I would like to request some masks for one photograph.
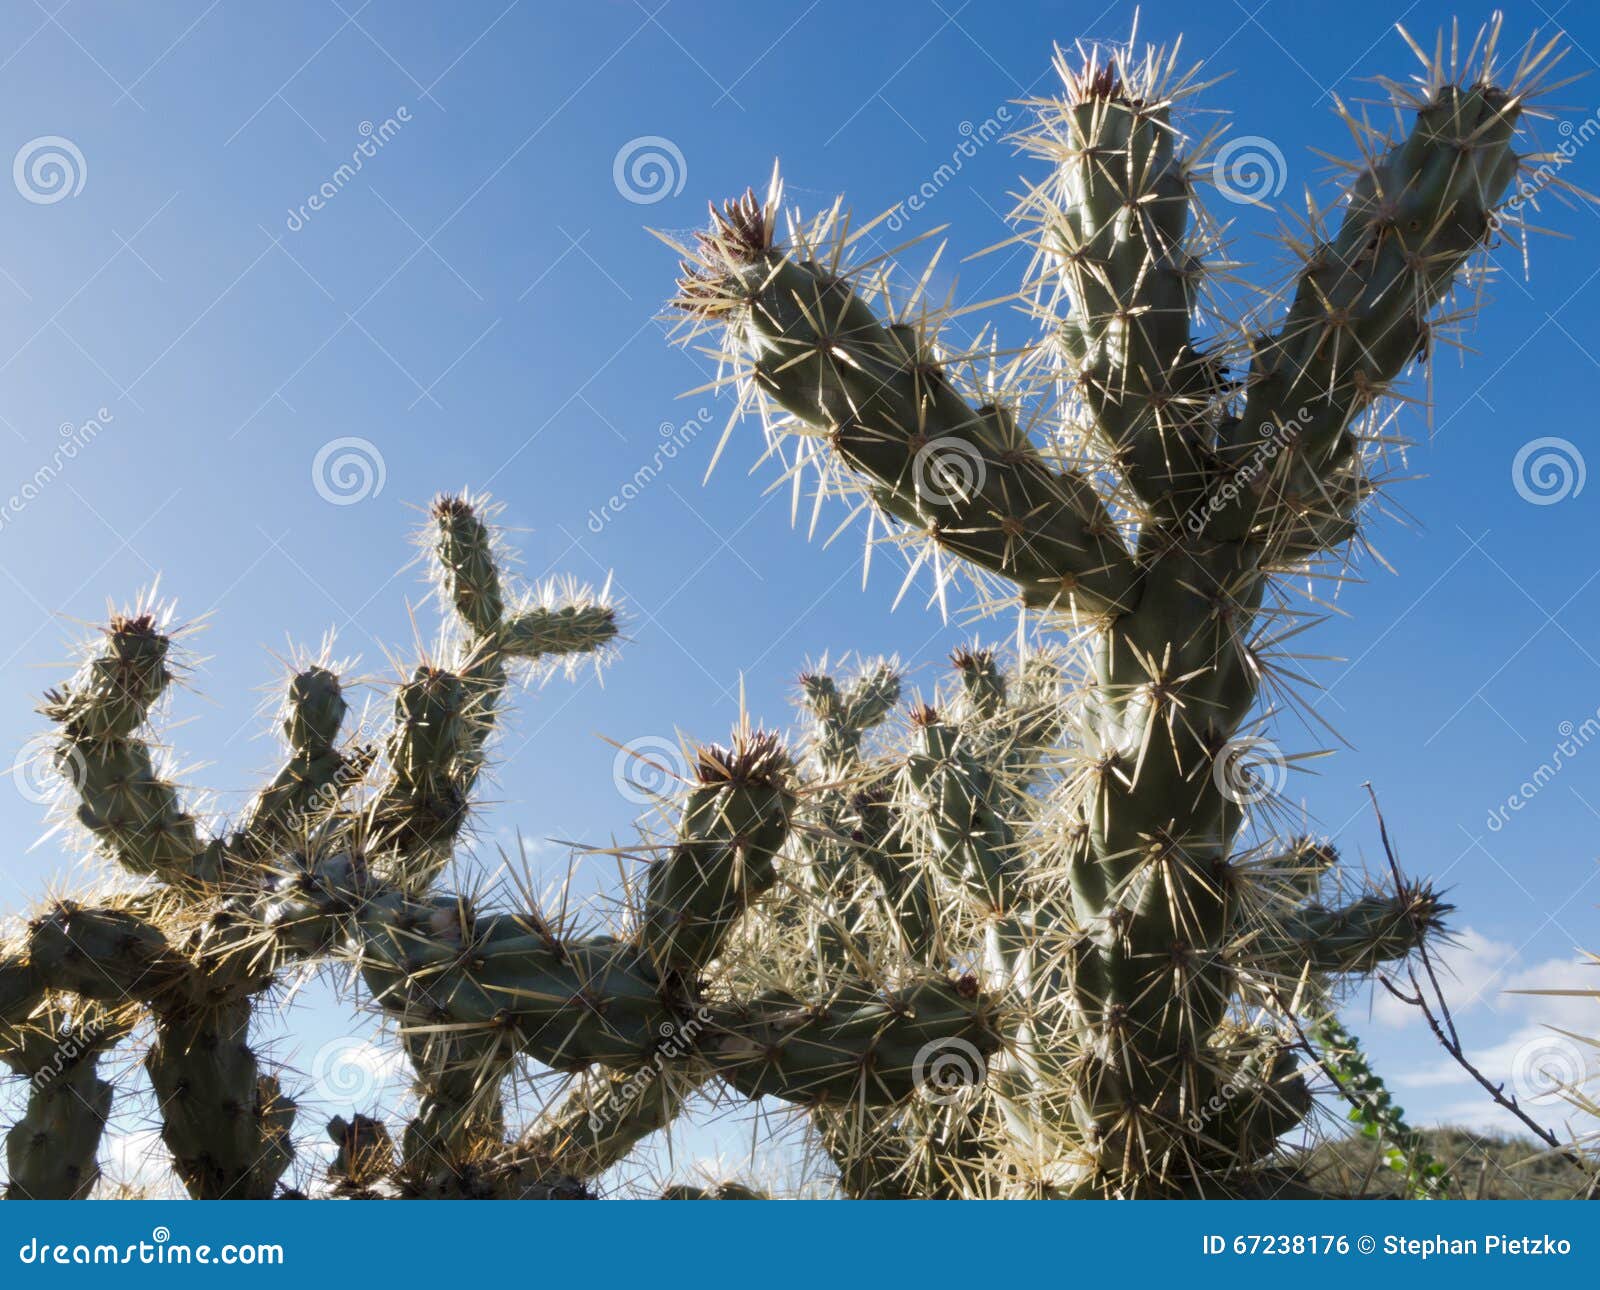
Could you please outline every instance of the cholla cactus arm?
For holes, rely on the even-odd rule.
[[[99,1076],[100,1058],[127,1034],[138,1015],[134,1009],[94,1005],[71,1007],[65,996],[54,996],[17,1023],[0,1023],[0,1058],[30,1082],[26,1110],[5,1136],[9,1180],[6,1199],[81,1199],[91,1194],[100,1176],[97,1160],[98,1147],[112,1104],[113,1086]]]
[[[965,748],[960,731],[945,721],[936,709],[923,705],[911,712],[916,742],[905,768],[909,788],[917,800],[907,814],[926,816],[931,853],[953,886],[966,891],[986,919],[1006,919],[1020,910],[1023,864],[1005,797],[1009,789],[996,783],[993,773]]]
[[[502,1140],[505,1130],[501,1084],[510,1067],[511,1049],[498,1041],[498,1036],[477,1031],[462,1033],[450,1025],[429,1027],[412,1022],[401,1034],[402,1047],[415,1072],[417,1111],[405,1128],[397,1176],[410,1196],[447,1199],[471,1197],[483,1144]]]
[[[808,669],[800,678],[801,701],[811,723],[811,742],[819,773],[826,778],[844,779],[854,774],[861,764],[862,742],[871,731],[882,724],[900,701],[901,673],[893,660],[877,660],[861,669],[842,689],[834,677],[821,669]]]
[[[448,862],[466,818],[511,668],[521,665],[543,666],[556,659],[570,666],[578,657],[602,654],[618,634],[616,614],[604,593],[597,595],[574,585],[550,583],[519,601],[507,601],[490,520],[494,509],[484,498],[444,494],[435,499],[429,513],[428,543],[435,557],[442,597],[457,617],[464,635],[451,666],[423,664],[397,694],[394,725],[386,759],[388,776],[369,810],[369,830],[384,849],[391,876],[416,893],[427,889]]]
[[[25,1114],[6,1133],[6,1156],[9,1178],[5,1199],[48,1200],[84,1199],[91,1194],[100,1174],[97,1158],[100,1140],[111,1109],[113,1086],[99,1077],[99,1052],[90,1052],[63,1062],[57,1070],[21,1071],[31,1078]]]
[[[270,784],[255,799],[238,832],[228,840],[231,855],[259,864],[304,840],[307,833],[334,811],[349,790],[361,782],[375,754],[367,747],[340,748],[340,734],[349,707],[338,675],[325,665],[313,664],[292,675],[285,697],[282,731],[290,750],[288,760]]]
[[[1405,960],[1425,939],[1439,932],[1450,909],[1428,886],[1412,886],[1395,893],[1373,893],[1334,908],[1313,902],[1278,916],[1264,932],[1260,941],[1246,946],[1244,952],[1256,969],[1291,977],[1307,966],[1314,973],[1334,975],[1369,975],[1384,964]]]
[[[151,609],[113,617],[99,649],[88,656],[75,677],[59,690],[48,693],[42,709],[60,728],[56,760],[80,801],[76,817],[109,855],[134,874],[179,882],[218,877],[221,863],[221,844],[202,842],[195,819],[182,808],[176,787],[158,771],[152,747],[139,733],[174,677],[168,666],[169,638]]]
[[[645,883],[645,910],[636,938],[564,938],[535,912],[478,918],[467,900],[444,896],[415,899],[391,890],[363,903],[357,916],[361,968],[380,1003],[403,1012],[433,1013],[440,1024],[501,1028],[518,1047],[550,1065],[575,1070],[596,1062],[629,1067],[649,1057],[659,1042],[661,1023],[673,1020],[671,999],[686,997],[734,921],[773,880],[773,855],[789,835],[788,757],[772,735],[748,731],[726,749],[704,747],[696,758],[697,783],[682,813],[677,843],[652,864]]]
[[[993,1054],[1001,1042],[1001,1023],[992,1000],[981,993],[974,977],[953,981],[933,977],[902,988],[874,987],[865,980],[847,978],[830,998],[809,1001],[774,991],[715,1010],[709,1037],[700,1050],[721,1067],[728,1082],[749,1096],[770,1095],[803,1105],[858,1100],[875,1106],[902,1102],[918,1092],[931,1046],[966,1045],[979,1054]]]
[[[1190,1110],[1187,1124],[1197,1143],[1197,1153],[1220,1175],[1225,1175],[1243,1161],[1257,1161],[1271,1152],[1280,1138],[1301,1123],[1312,1112],[1312,1093],[1304,1075],[1296,1046],[1281,1034],[1265,1027],[1227,1026],[1211,1039],[1220,1064],[1229,1074],[1208,1100]],[[1196,1171],[1203,1187],[1204,1171]]]
[[[1050,652],[1031,650],[1017,661],[1008,677],[993,649],[978,646],[957,648],[950,656],[960,682],[960,702],[946,713],[961,726],[970,747],[981,750],[984,760],[992,765],[994,774],[1014,793],[1025,793],[1047,782],[1052,753],[1066,733],[1069,722],[1061,665]]]
[[[677,844],[651,864],[646,881],[642,941],[657,970],[664,975],[694,974],[706,968],[733,923],[776,879],[773,857],[789,836],[792,768],[788,754],[774,735],[756,733],[736,740],[732,748],[702,747],[696,760],[694,784],[681,817]]]
[[[939,546],[1015,583],[1030,600],[1052,603],[1064,595],[1087,607],[1120,608],[1130,601],[1134,569],[1116,524],[1085,474],[1051,467],[1006,409],[991,403],[975,407],[959,392],[914,326],[897,320],[881,322],[847,279],[819,260],[792,256],[772,244],[772,212],[748,196],[716,213],[713,231],[702,235],[697,258],[687,265],[678,304],[703,318],[727,319],[747,351],[753,383],[827,442],[842,462],[871,479],[870,495],[886,512],[925,534]]]
[[[892,795],[897,768],[895,761],[863,755],[863,741],[886,722],[901,697],[902,679],[897,662],[882,659],[863,665],[843,687],[821,668],[808,669],[799,682],[801,703],[809,725],[808,751],[817,782],[808,798],[810,830],[801,834],[819,964],[840,968],[861,957],[862,947],[849,928],[858,918],[870,888],[861,880],[869,874],[882,893],[879,907],[905,949],[931,968],[944,958],[936,933],[931,875],[909,855]]]
[[[1038,102],[1040,126],[1023,143],[1052,166],[1052,175],[1024,201],[1040,223],[1041,303],[1054,313],[1057,294],[1068,307],[1056,330],[1067,376],[1088,406],[1101,452],[1116,463],[1140,505],[1166,518],[1176,518],[1203,485],[1208,449],[1208,415],[1219,391],[1219,365],[1200,352],[1190,328],[1206,266],[1201,259],[1215,238],[1192,228],[1195,169],[1171,120],[1174,103],[1196,90],[1195,71],[1176,75],[1176,47],[1167,60],[1152,50],[1139,68],[1126,68],[1126,59],[1092,51],[1080,67],[1058,53],[1057,66],[1066,90],[1064,99]]]
[[[670,1125],[680,1114],[689,1094],[712,1078],[710,1070],[691,1062],[680,1070],[676,1066],[625,1073],[596,1067],[578,1076],[566,1099],[522,1136],[511,1155],[525,1164],[520,1171],[538,1177],[565,1176],[586,1183],[625,1159],[635,1146],[651,1134]]]
[[[1513,146],[1526,102],[1521,83],[1538,65],[1531,46],[1507,83],[1497,65],[1497,30],[1490,28],[1476,67],[1430,67],[1428,83],[1420,89],[1389,84],[1399,104],[1416,109],[1416,120],[1404,140],[1393,144],[1347,116],[1364,152],[1345,190],[1340,228],[1331,239],[1314,229],[1297,281],[1295,297],[1277,332],[1257,342],[1242,417],[1222,428],[1221,457],[1232,466],[1242,465],[1273,434],[1289,440],[1269,479],[1231,493],[1232,501],[1214,512],[1206,532],[1221,541],[1252,535],[1278,541],[1289,526],[1347,519],[1360,491],[1349,487],[1360,445],[1349,428],[1352,418],[1375,401],[1413,358],[1430,347],[1429,314],[1449,293],[1464,265],[1492,236],[1494,215],[1521,163]]]
[[[277,1176],[260,1169],[265,1158],[274,1154],[283,1140],[276,1103],[262,1104],[262,1071],[248,1037],[252,1010],[247,997],[221,1003],[197,1002],[187,1007],[174,1006],[160,1014],[156,1034],[145,1062],[160,1108],[163,1138],[178,1174],[194,1199],[271,1199]],[[262,1130],[269,1119],[273,1130],[270,1141]]]

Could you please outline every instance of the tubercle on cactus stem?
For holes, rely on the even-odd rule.
[[[1171,51],[1118,46],[1058,60],[1066,95],[1034,101],[1022,148],[1050,166],[1013,212],[1034,252],[1020,295],[1041,322],[1041,340],[1001,361],[992,333],[953,340],[954,311],[928,303],[925,275],[902,292],[883,257],[863,258],[877,222],[854,225],[839,203],[810,220],[784,208],[781,183],[713,209],[710,227],[686,248],[677,299],[687,341],[709,338],[744,411],[756,411],[799,496],[803,473],[872,517],[873,531],[909,547],[912,571],[931,566],[939,599],[961,568],[993,606],[1019,603],[1089,639],[1045,823],[1013,776],[976,763],[936,706],[915,706],[901,819],[922,817],[933,854],[948,857],[939,881],[976,898],[991,970],[1024,1000],[997,1091],[1017,1172],[1044,1168],[1116,1195],[1189,1188],[1225,1173],[1231,1158],[1187,1124],[1246,1059],[1216,1040],[1257,979],[1370,972],[1436,933],[1448,908],[1426,884],[1326,908],[1257,873],[1233,850],[1248,809],[1270,808],[1273,793],[1238,768],[1263,691],[1290,698],[1296,676],[1276,660],[1285,574],[1313,575],[1356,535],[1356,509],[1376,491],[1391,385],[1429,348],[1439,309],[1486,244],[1514,225],[1504,204],[1521,161],[1514,148],[1562,54],[1535,39],[1503,68],[1496,18],[1464,57],[1427,56],[1418,88],[1384,82],[1410,127],[1391,139],[1341,107],[1361,150],[1336,199],[1337,229],[1312,214],[1282,320],[1225,320],[1204,289],[1221,241],[1197,196],[1218,131],[1190,146],[1176,111],[1201,82]],[[1230,1165],[1247,1166],[1301,1099],[1298,1092],[1262,1118]],[[971,704],[990,701],[980,660],[961,658]]]

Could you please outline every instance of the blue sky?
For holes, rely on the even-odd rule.
[[[779,156],[793,198],[813,208],[842,190],[862,213],[900,203],[1018,98],[1050,89],[1051,42],[1127,35],[1131,5],[928,2],[729,6],[654,0],[582,4],[177,3],[135,6],[47,0],[0,9],[0,153],[70,145],[71,190],[0,193],[0,494],[22,486],[72,438],[93,440],[0,525],[0,745],[19,749],[43,724],[31,711],[80,627],[155,579],[207,628],[193,643],[208,662],[173,708],[171,737],[192,779],[235,806],[274,756],[261,710],[289,642],[314,643],[331,627],[369,675],[411,656],[420,586],[406,542],[418,506],[443,487],[487,488],[506,503],[530,572],[614,578],[631,617],[627,645],[601,685],[557,683],[522,700],[484,835],[605,841],[626,834],[635,807],[614,786],[612,740],[725,733],[744,691],[755,715],[783,724],[796,668],[821,650],[898,651],[929,677],[966,631],[896,593],[887,565],[861,590],[859,544],[808,542],[755,464],[762,445],[753,424],[736,432],[714,477],[701,484],[727,401],[679,394],[706,379],[704,362],[668,345],[659,316],[675,263],[645,226],[686,232],[715,199],[763,182]],[[1310,643],[1324,714],[1350,744],[1290,786],[1355,863],[1380,858],[1361,783],[1375,784],[1408,869],[1441,878],[1459,906],[1462,1023],[1477,1052],[1511,1064],[1546,1020],[1583,1024],[1576,1005],[1543,1010],[1505,988],[1571,982],[1578,947],[1600,948],[1600,747],[1580,751],[1498,830],[1487,819],[1600,705],[1600,569],[1592,550],[1600,485],[1536,506],[1513,486],[1513,460],[1527,442],[1552,435],[1595,459],[1600,243],[1595,213],[1545,202],[1528,278],[1511,254],[1465,355],[1436,365],[1432,438],[1416,413],[1412,473],[1371,536],[1396,573],[1369,562]],[[1349,152],[1330,102],[1378,95],[1361,77],[1412,72],[1393,3],[1247,4],[1144,4],[1141,31],[1234,74],[1199,100],[1282,151],[1285,203],[1330,179],[1317,150]],[[1003,215],[1028,163],[998,142],[979,148],[906,224],[912,233],[949,223],[950,265],[1004,237]],[[1448,1079],[1419,1032],[1384,1005],[1351,1012],[1416,1116],[1483,1119],[1480,1098]],[[40,808],[10,789],[0,793],[0,826],[12,841],[0,901],[20,909],[78,861],[53,840],[34,850]],[[367,440],[381,459],[381,485],[353,504],[329,504],[312,477],[319,451],[342,437]],[[1565,25],[1576,71],[1600,56],[1600,17],[1581,5],[1505,4],[1508,35]],[[670,158],[667,191],[623,193],[616,162],[640,138]],[[976,301],[1014,287],[1019,254],[962,265],[959,293]],[[590,520],[657,452],[667,426],[687,445],[621,512]],[[1277,269],[1266,213],[1233,206],[1236,254]],[[1475,27],[1489,6],[1418,2],[1403,10],[1407,28],[1424,39],[1454,12]],[[343,1016],[314,1005],[281,1042],[292,1061]],[[366,140],[370,156],[319,210],[306,204]],[[1593,118],[1596,81],[1560,93],[1576,121]],[[1288,752],[1324,741],[1289,721],[1276,734]],[[1594,161],[1580,147],[1570,176],[1594,189]]]

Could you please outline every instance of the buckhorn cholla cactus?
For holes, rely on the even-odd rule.
[[[778,196],[731,205],[701,239],[678,301],[702,327],[724,330],[739,387],[830,490],[860,493],[947,578],[949,554],[1074,636],[1003,666],[986,649],[960,652],[958,686],[895,717],[903,681],[893,664],[868,664],[843,680],[813,668],[801,688],[812,732],[798,760],[773,736],[741,727],[728,747],[695,749],[689,783],[613,928],[601,933],[438,885],[461,841],[501,700],[519,670],[544,671],[610,650],[618,628],[606,598],[559,585],[510,597],[482,499],[441,497],[425,530],[451,627],[435,656],[398,684],[386,733],[348,739],[344,685],[326,655],[298,665],[285,693],[285,765],[233,829],[204,834],[152,749],[148,723],[174,679],[173,631],[159,606],[141,604],[112,620],[73,679],[45,704],[79,824],[124,876],[100,892],[46,906],[0,947],[0,1053],[32,1079],[27,1115],[7,1135],[12,1195],[86,1193],[110,1096],[96,1059],[137,1025],[172,1160],[193,1196],[272,1196],[291,1165],[295,1103],[252,1047],[251,1022],[285,975],[340,961],[396,1025],[415,1074],[417,1112],[399,1139],[361,1108],[330,1123],[333,1195],[574,1196],[703,1088],[800,1106],[853,1195],[1250,1195],[1272,1180],[1260,1163],[1311,1102],[1274,1019],[1314,977],[1367,974],[1435,929],[1444,908],[1425,886],[1328,905],[1309,897],[1302,846],[1240,848],[1245,808],[1263,796],[1246,757],[1283,579],[1341,548],[1369,491],[1381,395],[1429,339],[1429,316],[1494,227],[1490,219],[1518,165],[1510,145],[1551,49],[1529,49],[1508,79],[1497,75],[1493,41],[1399,97],[1419,116],[1399,143],[1367,131],[1336,233],[1314,220],[1285,320],[1199,344],[1193,328],[1210,234],[1193,201],[1199,154],[1184,157],[1170,114],[1190,84],[1162,55],[1090,54],[1029,137],[1051,174],[1020,206],[1038,250],[1025,293],[1045,323],[1045,339],[1008,362],[994,385],[944,348],[937,312],[904,302],[880,322],[871,302],[889,302],[886,269],[847,273],[839,210],[775,242]],[[573,1075],[571,1092],[513,1142],[501,1096],[520,1057]]]
[[[1198,200],[1210,138],[1188,151],[1174,109],[1200,86],[1173,51],[1096,48],[1061,66],[1064,96],[1040,102],[1022,145],[1049,168],[1014,213],[1034,253],[1021,294],[1041,322],[1042,340],[1002,365],[985,336],[959,347],[920,284],[900,292],[885,261],[856,253],[872,225],[854,230],[839,204],[810,221],[783,209],[780,187],[727,204],[685,254],[678,305],[711,348],[796,481],[813,470],[817,495],[842,494],[937,574],[941,597],[955,569],[966,570],[992,605],[1017,604],[1070,635],[1084,662],[1064,711],[1069,735],[1042,794],[985,758],[948,708],[922,707],[899,750],[902,816],[890,835],[921,842],[891,855],[888,870],[936,861],[946,946],[980,956],[1015,1022],[989,1088],[1003,1124],[1003,1176],[1049,1194],[1211,1194],[1249,1188],[1248,1170],[1305,1111],[1304,1088],[1272,1037],[1235,1024],[1254,1008],[1277,1014],[1304,976],[1367,974],[1436,929],[1444,909],[1426,886],[1369,895],[1337,909],[1309,902],[1267,850],[1239,849],[1247,805],[1271,806],[1252,715],[1289,692],[1281,645],[1300,628],[1286,602],[1290,582],[1344,560],[1385,448],[1394,381],[1433,350],[1442,306],[1501,227],[1530,96],[1560,56],[1552,40],[1503,63],[1494,24],[1466,52],[1442,39],[1413,86],[1386,82],[1402,132],[1392,137],[1345,112],[1360,152],[1334,205],[1306,219],[1285,311],[1201,330],[1217,237]]]

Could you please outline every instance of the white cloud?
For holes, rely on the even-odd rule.
[[[171,1167],[169,1154],[156,1129],[118,1130],[109,1127],[102,1139],[99,1156],[103,1179],[102,1186],[122,1185],[151,1198],[182,1197],[185,1193]]]
[[[1508,1017],[1524,1017],[1584,1033],[1600,1034],[1600,964],[1588,957],[1557,957],[1524,966],[1518,950],[1508,942],[1493,940],[1471,927],[1457,933],[1455,943],[1434,955],[1447,1000],[1457,1019],[1484,1010]],[[1390,1027],[1423,1026],[1422,1012],[1379,988],[1374,993],[1371,1017]],[[1556,997],[1531,995],[1525,992],[1549,990],[1576,992]]]
[[[1462,1037],[1468,1060],[1489,1080],[1515,1096],[1529,1115],[1559,1132],[1594,1132],[1593,1118],[1572,1108],[1561,1091],[1576,1088],[1593,1097],[1600,1089],[1600,964],[1577,955],[1524,963],[1516,947],[1470,928],[1458,933],[1457,942],[1436,957],[1441,970],[1441,983]],[[1477,1086],[1470,1073],[1432,1043],[1420,1011],[1381,991],[1375,992],[1371,1015],[1392,1031],[1407,1031],[1417,1047],[1412,1063],[1386,1062],[1385,1075],[1392,1088],[1418,1090],[1427,1112],[1418,1119],[1526,1134],[1526,1129]],[[1452,1100],[1441,1103],[1426,1095],[1429,1090],[1450,1091]]]

